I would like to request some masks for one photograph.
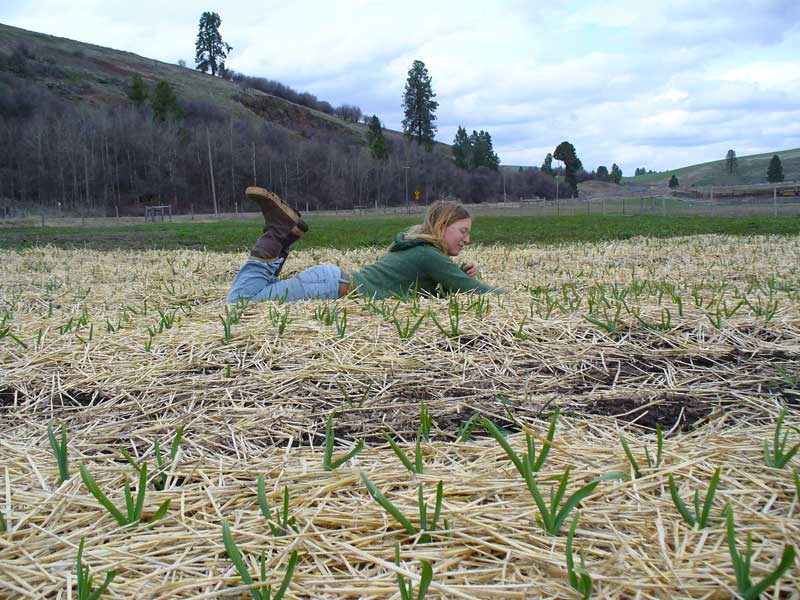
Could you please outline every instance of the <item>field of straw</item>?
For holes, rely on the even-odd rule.
[[[222,540],[225,521],[251,576],[258,581],[263,552],[266,580],[277,593],[294,552],[297,560],[284,598],[402,598],[397,574],[418,588],[427,563],[433,571],[427,598],[469,599],[578,598],[568,579],[566,543],[574,515],[580,515],[571,548],[576,570],[582,553],[597,598],[731,598],[738,593],[723,508],[730,503],[735,521],[735,547],[742,556],[751,535],[753,585],[777,567],[786,546],[800,541],[798,455],[782,468],[765,465],[764,441],[772,448],[776,423],[784,407],[788,450],[800,436],[800,237],[741,238],[708,236],[535,247],[470,247],[465,258],[479,262],[484,279],[512,291],[507,295],[372,301],[354,296],[334,302],[265,303],[225,307],[224,297],[244,255],[154,251],[105,253],[47,248],[0,252],[0,527],[0,598],[78,598],[76,563],[80,543],[96,590],[112,569],[117,573],[101,598],[251,598]],[[534,483],[548,505],[568,467],[565,499],[597,477],[609,474],[549,533],[536,521],[540,511],[523,477],[480,417],[506,430],[508,445],[522,457],[527,433],[539,457],[557,409],[556,434]],[[132,462],[149,466],[140,523],[123,527],[89,490],[80,466],[125,516],[127,481],[135,513],[140,477]],[[354,269],[382,254],[378,248],[351,252],[309,251],[292,254],[285,275],[322,261]],[[706,527],[690,526],[682,518],[670,493],[669,476],[692,515],[696,490],[701,508],[717,468],[720,476]],[[409,471],[387,442],[387,433],[409,457],[412,467],[423,405],[432,419],[429,439],[421,441],[422,474]],[[800,562],[796,561],[762,597],[800,599]],[[334,461],[364,443],[364,449],[335,469],[325,471],[326,424],[333,413]],[[443,500],[435,531],[420,531],[419,489],[431,523],[439,481]],[[414,535],[370,495],[365,477],[410,521]],[[62,427],[68,444],[65,482],[48,438],[48,422],[59,447]],[[657,424],[664,433],[661,463],[648,466],[645,448],[656,463]],[[263,516],[257,488],[260,475],[272,521]],[[638,477],[619,439],[623,436],[639,466]],[[173,461],[168,456],[179,428],[184,427]],[[283,514],[284,490],[288,490],[288,515]],[[167,499],[166,515],[152,520]]]

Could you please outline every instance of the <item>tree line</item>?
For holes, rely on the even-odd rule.
[[[384,139],[386,150],[377,157],[358,139],[348,140],[324,131],[314,131],[304,138],[278,125],[236,119],[212,104],[180,100],[175,111],[169,94],[155,94],[156,90],[172,89],[159,83],[153,91],[157,102],[130,102],[126,108],[98,109],[74,106],[39,84],[0,71],[0,197],[4,203],[105,215],[142,214],[145,204],[170,203],[178,211],[221,212],[241,210],[242,189],[249,185],[267,186],[299,208],[326,209],[368,206],[403,205],[407,200],[405,183],[407,175],[409,196],[420,189],[423,201],[450,195],[468,202],[488,201],[502,196],[503,180],[497,172],[484,168],[465,173],[450,159],[404,140]],[[555,196],[554,182],[534,168],[506,174],[506,190],[509,196]],[[161,117],[158,106],[167,106]]]
[[[437,104],[424,62],[414,60],[404,94],[404,138],[386,136],[378,116],[365,117],[357,106],[345,105],[329,111],[340,118],[368,123],[364,138],[343,136],[319,129],[305,130],[302,135],[276,124],[235,117],[211,103],[178,97],[169,81],[147,82],[135,74],[128,83],[128,105],[111,108],[73,104],[41,82],[47,76],[60,77],[58,65],[37,58],[35,50],[20,46],[9,54],[0,53],[0,203],[36,206],[41,208],[107,215],[141,214],[147,204],[170,203],[176,211],[223,212],[241,210],[242,191],[248,184],[268,187],[299,208],[322,209],[401,205],[411,202],[418,190],[424,203],[440,197],[455,197],[467,202],[493,201],[502,197],[556,197],[556,184],[550,173],[536,168],[505,169],[502,174],[488,132],[459,130],[465,137],[464,160],[433,148]],[[224,59],[231,47],[212,31],[220,26],[217,14],[204,12],[198,37],[198,68],[275,95],[291,96],[297,93],[277,82],[235,74],[226,69]],[[566,164],[568,185],[561,183],[560,196],[575,195],[574,160]],[[319,101],[311,94],[299,94],[299,103],[319,110]],[[201,39],[217,49],[216,54],[202,54]]]
[[[438,107],[431,77],[424,63],[415,59],[408,73],[402,100],[404,115],[402,126],[405,137],[430,153],[433,148],[436,131],[436,111]],[[377,161],[387,161],[392,149],[383,135],[383,127],[377,115],[363,115],[360,107],[344,104],[334,109],[326,102],[319,102],[312,94],[304,94],[294,99],[308,106],[348,121],[356,122],[360,119],[368,126],[366,136],[370,157]],[[500,162],[494,150],[490,134],[486,131],[474,132],[468,137],[465,129],[459,125],[452,147],[455,164],[462,169],[473,172],[479,169],[498,171]],[[210,70],[215,76],[214,65],[220,63],[219,75],[225,78],[224,59],[232,48],[222,40],[219,30],[221,19],[217,13],[204,12],[200,20],[196,46],[196,68],[204,72]],[[566,182],[568,186],[564,191],[565,195],[577,194],[576,170],[581,170],[585,174],[571,144],[564,142],[556,149],[556,155],[568,146],[571,158],[565,158]],[[286,93],[280,84],[267,86],[265,80],[234,75],[233,78],[269,93],[275,92]],[[552,177],[552,169],[543,173]]]

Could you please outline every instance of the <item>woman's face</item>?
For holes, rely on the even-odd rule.
[[[470,238],[472,219],[466,218],[454,222],[445,229],[443,240],[449,256],[455,256],[459,255],[466,245],[470,243]]]

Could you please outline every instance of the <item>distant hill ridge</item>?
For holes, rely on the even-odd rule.
[[[623,182],[629,183],[659,185],[667,185],[673,174],[677,177],[681,187],[729,186],[767,183],[767,169],[770,161],[774,155],[778,155],[781,161],[784,173],[784,181],[800,180],[800,148],[736,157],[736,172],[730,175],[726,170],[726,159],[722,159],[661,172],[623,178]]]
[[[129,104],[127,92],[132,77],[138,73],[150,86],[161,80],[170,83],[182,101],[189,104],[198,103],[210,104],[226,114],[239,118],[264,119],[298,133],[306,133],[311,129],[327,130],[359,142],[363,135],[364,125],[349,123],[326,114],[253,89],[243,89],[239,84],[203,73],[194,69],[147,58],[128,52],[26,30],[0,24],[0,52],[13,57],[30,49],[30,57],[20,66],[30,72],[16,73],[46,84],[53,93],[76,104],[86,103],[96,106],[121,106]],[[9,71],[16,67],[13,63],[8,65]]]

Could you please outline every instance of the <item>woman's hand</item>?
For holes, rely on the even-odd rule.
[[[479,271],[478,267],[475,263],[469,263],[463,264],[459,267],[470,277],[475,277]]]

